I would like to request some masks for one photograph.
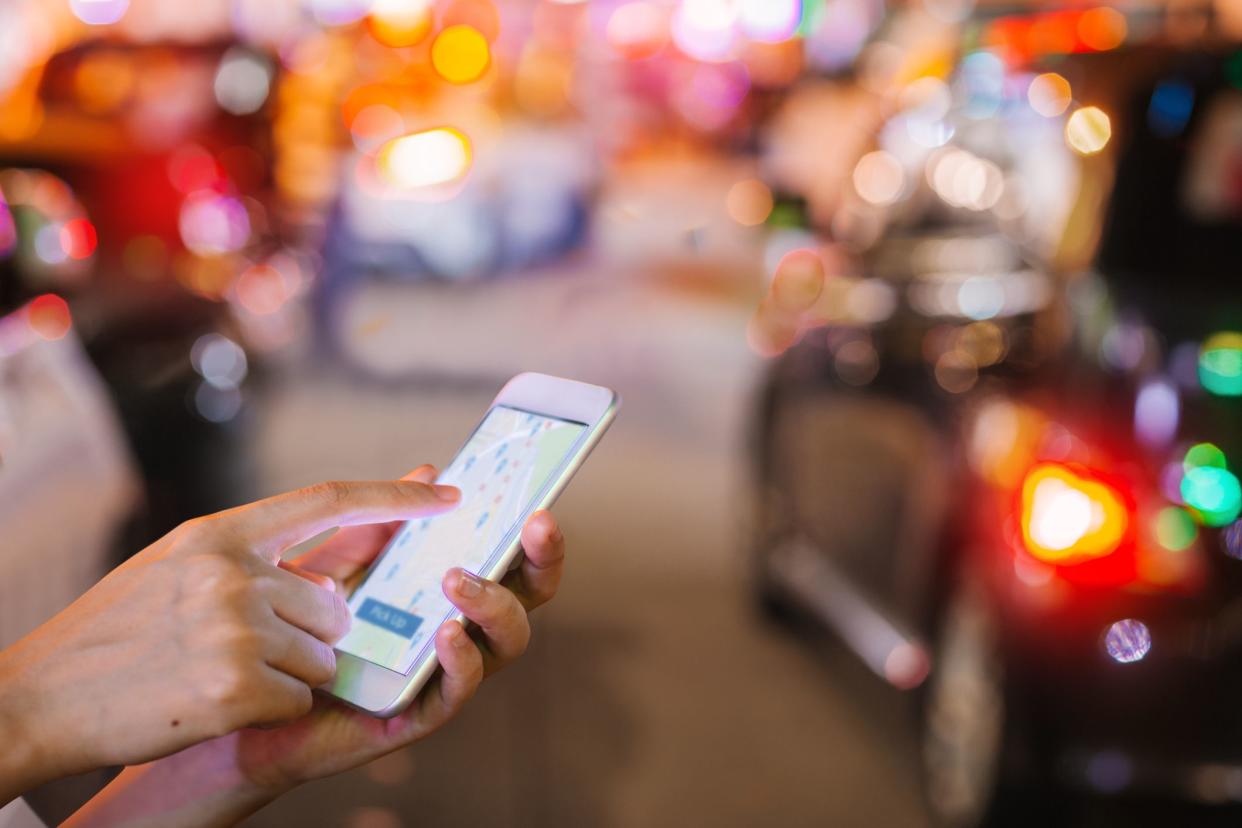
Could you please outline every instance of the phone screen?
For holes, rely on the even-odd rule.
[[[525,520],[557,469],[563,465],[587,427],[583,424],[498,405],[492,409],[437,481],[460,487],[463,499],[453,511],[431,518],[408,522],[399,530],[365,580],[348,601],[354,620],[350,631],[335,647],[395,672],[408,673],[435,631],[455,610],[440,588],[444,573],[456,565],[475,573],[485,570]]]

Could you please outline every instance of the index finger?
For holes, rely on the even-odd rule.
[[[460,501],[460,491],[455,487],[411,481],[382,481],[350,482],[333,481],[318,484],[233,509],[218,515],[219,519],[249,547],[269,562],[276,563],[282,551],[333,527],[405,520],[438,514],[453,508]]]

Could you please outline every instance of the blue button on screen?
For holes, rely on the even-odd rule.
[[[420,617],[367,597],[363,602],[357,613],[356,617],[406,638],[412,638],[424,619]]]

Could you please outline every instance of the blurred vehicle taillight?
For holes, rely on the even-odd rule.
[[[1039,464],[1028,473],[1022,485],[1021,502],[1021,524],[1023,541],[1028,552],[1042,562],[1055,565],[1071,565],[1107,556],[1118,550],[1127,536],[1130,524],[1130,514],[1122,496],[1112,485],[1095,478],[1088,471],[1061,464]]]

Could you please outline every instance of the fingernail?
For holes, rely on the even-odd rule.
[[[439,499],[449,502],[456,502],[460,497],[460,490],[454,486],[437,484],[433,486],[434,492]]]
[[[460,624],[455,624],[456,628],[452,635],[452,642],[453,647],[459,650],[463,650],[467,648],[471,642],[469,635],[465,632],[464,627]]]
[[[535,520],[538,530],[547,536],[551,537],[555,529],[555,524],[550,514],[544,510],[535,515]]]
[[[474,598],[481,594],[484,588],[483,580],[465,570],[461,570],[458,576],[457,583],[457,592],[462,596],[468,598]]]

